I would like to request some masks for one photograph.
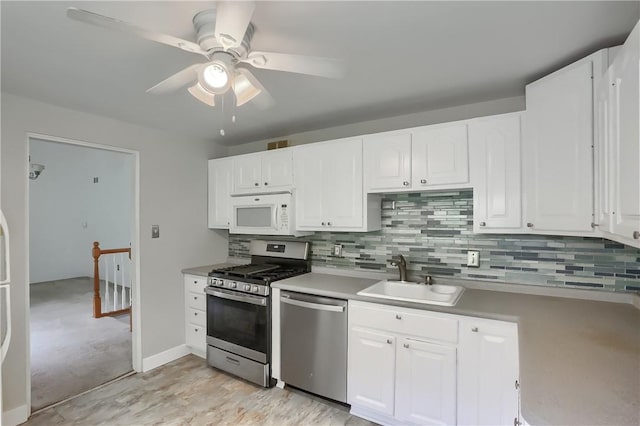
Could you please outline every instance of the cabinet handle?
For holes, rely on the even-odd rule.
[[[527,225],[528,228],[533,228],[534,224],[530,222],[528,222]]]
[[[404,343],[406,344],[403,344],[404,348],[409,348],[409,344],[408,343]]]
[[[403,181],[403,186],[408,186],[409,184],[409,182],[407,181]]]
[[[322,222],[321,225],[324,226],[325,226],[325,222]]]
[[[633,238],[637,240],[638,239],[640,239],[640,231],[634,231],[633,234]]]
[[[479,225],[480,227],[484,227],[486,226],[486,222],[482,221],[484,222],[480,222]]]
[[[403,319],[402,318],[402,316],[398,314],[396,314],[395,318],[399,320]]]
[[[331,226],[331,222],[327,222],[327,226]]]
[[[196,296],[194,296],[194,300],[197,300],[199,298]]]
[[[267,186],[268,186],[268,182],[265,182],[264,185]]]
[[[426,184],[427,182],[427,180],[426,179],[422,179],[420,180],[421,184]]]
[[[390,339],[387,339],[386,342],[387,344],[391,344],[394,342]]]
[[[198,316],[198,313],[196,312],[195,311],[194,316]]]
[[[199,282],[196,280],[194,280],[194,284],[197,284]]]
[[[474,327],[470,330],[473,332],[478,332],[479,328],[478,330],[478,327]]]
[[[256,182],[255,181],[254,186],[259,186],[259,184],[260,183]]]
[[[193,329],[195,330],[193,331],[198,332],[198,329],[196,328]]]

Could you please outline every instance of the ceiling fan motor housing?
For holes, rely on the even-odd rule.
[[[202,49],[210,53],[224,50],[224,46],[215,38],[216,13],[216,9],[208,9],[200,12],[195,15],[193,19],[193,24],[196,31],[196,40]],[[254,25],[250,23],[247,28],[242,42],[240,46],[228,49],[228,51],[238,58],[245,58],[249,52],[251,40],[255,31]]]

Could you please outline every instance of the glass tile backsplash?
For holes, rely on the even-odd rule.
[[[396,209],[382,211],[382,230],[368,233],[345,233],[317,232],[301,239],[311,241],[312,265],[355,270],[397,272],[397,268],[390,266],[388,260],[395,254],[403,254],[408,261],[409,279],[422,280],[425,274],[510,283],[597,289],[608,291],[640,291],[640,250],[604,239],[597,238],[524,235],[486,235],[472,234],[473,210],[472,190],[450,192],[398,194],[388,194],[383,198],[396,202]],[[249,257],[249,242],[259,236],[229,235],[229,257]],[[480,254],[480,267],[466,267],[467,250],[478,250]],[[343,244],[343,257],[331,256],[333,244]]]

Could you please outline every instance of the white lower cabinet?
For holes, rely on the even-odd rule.
[[[471,318],[460,320],[460,339],[458,350],[458,423],[466,425],[515,425],[519,421],[518,342],[517,325],[513,323]]]
[[[473,424],[512,425],[519,416],[517,380],[518,374],[517,324],[513,323],[481,319],[436,312],[355,301],[349,301],[348,400],[353,414],[384,425],[440,425]]]
[[[194,275],[184,274],[185,294],[185,310],[186,318],[185,322],[186,326],[185,331],[185,342],[193,354],[197,355],[204,358],[206,355],[206,294],[204,290],[207,284],[207,278]]]

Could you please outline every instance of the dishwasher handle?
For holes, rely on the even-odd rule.
[[[338,312],[345,312],[345,306],[331,305],[310,302],[293,299],[289,298],[281,297],[281,302],[284,303],[301,307],[317,310],[323,311]]]

